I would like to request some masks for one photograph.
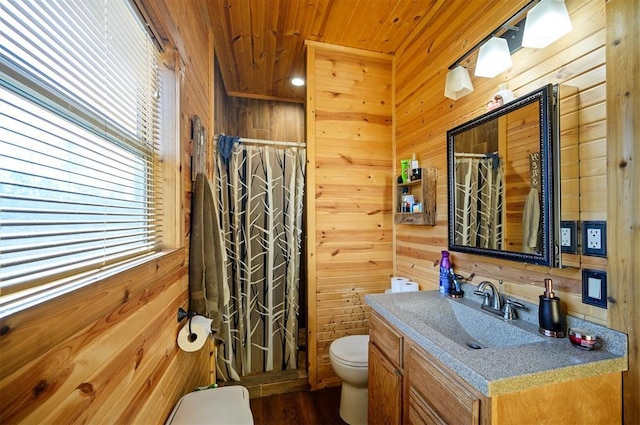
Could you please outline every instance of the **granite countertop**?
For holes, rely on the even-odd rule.
[[[526,309],[518,309],[520,319],[508,321],[480,309],[479,297],[473,295],[473,285],[463,285],[466,297],[455,300],[435,291],[427,291],[365,295],[365,302],[374,310],[429,353],[438,359],[483,394],[490,397],[546,385],[628,370],[627,335],[603,326],[571,316],[566,317],[567,326],[580,328],[596,334],[602,346],[589,352],[572,346],[568,338],[545,337],[538,332],[537,306],[523,301]],[[467,346],[468,342],[477,343],[483,349],[474,349]]]

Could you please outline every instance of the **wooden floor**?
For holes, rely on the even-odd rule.
[[[231,382],[226,385],[240,384],[249,390],[250,398],[250,405],[255,425],[347,425],[339,416],[340,393],[341,387],[334,387],[313,391],[308,391],[309,386],[306,369],[306,350],[300,350],[298,360],[299,370],[276,371],[243,377],[239,383]],[[305,346],[304,342],[306,338],[306,329],[301,329],[299,338],[300,345]]]
[[[314,391],[301,391],[274,395],[258,398],[251,398],[250,403],[255,425],[347,425],[339,416],[340,392],[340,387],[333,387]]]

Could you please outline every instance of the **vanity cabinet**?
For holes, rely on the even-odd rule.
[[[394,223],[399,224],[430,225],[436,225],[436,200],[437,168],[421,168],[421,179],[396,184],[396,189]],[[408,211],[403,206],[403,196],[405,192],[409,195],[413,195],[415,202],[422,205],[421,211]]]
[[[435,359],[415,344],[376,313],[372,312],[370,316],[369,381],[368,424],[490,424],[489,419],[481,421],[481,409],[488,405],[488,399],[445,368]]]
[[[369,357],[368,365],[369,369],[368,412],[368,424],[378,424],[391,425],[400,424],[402,416],[402,385],[403,381],[402,362],[402,352],[403,336],[374,313],[369,318],[370,330]]]
[[[447,369],[439,362],[419,347],[408,342],[406,368],[406,388],[408,399],[405,408],[405,423],[412,424],[457,424],[476,425],[491,423],[488,414],[490,408],[489,399],[470,386]],[[480,415],[487,413],[484,418]]]
[[[481,393],[373,310],[370,316],[368,419],[370,424],[473,424],[484,425],[519,424],[566,424],[570,423],[615,424],[622,422],[622,377],[620,372],[606,374],[581,379],[577,378],[500,395],[489,397]]]

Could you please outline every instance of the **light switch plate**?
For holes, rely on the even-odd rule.
[[[577,254],[577,221],[561,221],[560,230],[560,242],[561,252],[571,254]]]
[[[582,250],[584,255],[606,257],[606,221],[582,221]]]
[[[582,274],[582,302],[588,304],[607,309],[607,283],[606,272],[597,270],[583,269]]]

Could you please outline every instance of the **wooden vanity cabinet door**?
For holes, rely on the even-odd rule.
[[[374,312],[372,312],[369,319],[369,333],[370,339],[368,365],[369,370],[368,393],[368,424],[378,424],[393,425],[402,424],[402,392],[403,388],[402,353],[403,336],[383,319]]]
[[[402,374],[382,353],[373,343],[369,344],[369,378],[368,401],[368,424],[395,425],[401,423],[402,400]]]
[[[443,424],[454,425],[459,424],[472,425],[490,424],[490,399],[484,396],[445,367],[437,360],[416,346],[410,345],[407,351],[405,361],[405,374],[407,398],[407,404],[405,412],[405,423],[412,424]]]
[[[383,318],[376,313],[372,311],[369,320],[369,331],[370,341],[375,344],[386,357],[399,369],[403,369],[403,355],[402,351],[403,341],[403,336],[396,328],[391,325]]]

